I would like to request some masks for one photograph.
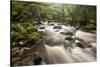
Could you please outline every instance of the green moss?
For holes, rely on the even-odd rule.
[[[42,60],[42,59],[38,53],[34,53],[33,55],[33,59],[32,59],[34,63],[34,65],[36,65],[41,64]]]
[[[83,29],[87,31],[92,30],[96,30],[96,26],[93,24],[87,24],[87,25],[82,27]]]
[[[65,33],[65,35],[73,35],[73,33],[72,32],[69,32]]]
[[[11,29],[12,27],[11,36],[13,40],[13,41],[17,42],[22,41],[28,41],[25,43],[29,44],[32,44],[33,42],[33,44],[40,40],[42,37],[38,32],[35,26],[34,27],[32,23],[15,23],[14,25],[14,23],[10,26],[12,26]]]
[[[73,40],[71,36],[67,36],[65,39],[65,40],[69,40],[72,41]]]

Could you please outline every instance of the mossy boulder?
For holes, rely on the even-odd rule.
[[[19,45],[17,46],[22,46],[25,45],[24,46],[29,44],[33,44],[40,40],[42,37],[42,36],[37,30],[36,26],[35,26],[31,23],[13,23],[11,26],[12,29],[11,34],[11,38],[14,40],[12,41],[17,43],[16,46]],[[24,43],[23,45],[19,44],[19,42],[23,42]]]
[[[65,39],[66,40],[72,41],[73,40],[72,36],[66,36]]]
[[[83,29],[87,31],[92,30],[96,30],[96,25],[92,24],[87,24],[87,25],[82,27]]]
[[[71,32],[66,32],[65,35],[73,35],[73,33]]]
[[[41,64],[42,60],[42,59],[38,53],[34,53],[33,55],[33,59],[34,65],[36,65]]]
[[[45,29],[45,26],[40,26],[39,29]]]
[[[60,26],[54,26],[53,29],[62,29],[62,27]]]

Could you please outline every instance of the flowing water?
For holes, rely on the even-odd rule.
[[[37,52],[39,56],[40,55],[42,57],[42,61],[39,61],[38,65],[39,64],[43,64],[41,65],[48,64],[69,63],[84,62],[88,62],[92,61],[90,62],[96,61],[96,34],[82,31],[83,30],[76,30],[76,28],[72,26],[68,25],[67,26],[65,25],[53,22],[49,23],[47,22],[45,22],[43,23],[37,27],[39,32],[42,34],[43,34],[44,37],[40,43],[31,48],[31,51],[29,51],[30,54],[30,52],[32,53]],[[21,65],[35,65],[34,61],[33,63],[34,58],[30,55],[28,55],[30,56],[21,61],[14,64],[15,66],[19,65],[23,66]],[[22,53],[24,50],[24,49],[20,51],[20,55],[22,55]],[[19,52],[19,51],[17,48],[12,51],[15,51]],[[26,54],[24,52],[22,57]],[[28,48],[24,48],[28,50],[29,50]]]
[[[46,47],[42,49],[45,49],[44,53],[41,49],[40,54],[43,58],[45,62],[49,64],[62,63],[68,63],[81,62],[96,61],[96,55],[95,51],[97,51],[95,50],[93,51],[91,50],[95,48],[96,49],[96,38],[96,34],[85,32],[84,32],[80,30],[76,30],[75,27],[69,26],[67,26],[59,24],[52,22],[52,24],[51,26],[50,24],[46,22],[44,23],[40,26],[38,27],[38,31],[44,33],[45,37],[43,42],[43,46]],[[71,36],[69,37],[73,39],[72,40],[68,40],[64,39],[68,36]],[[74,35],[66,35],[63,33],[67,33],[69,32],[73,34]],[[42,29],[40,29],[40,27],[45,27]],[[55,28],[54,28],[55,26],[59,26]],[[83,48],[79,47],[81,46],[85,48]],[[79,44],[80,44],[80,46],[76,45]],[[77,42],[75,41],[78,40]]]

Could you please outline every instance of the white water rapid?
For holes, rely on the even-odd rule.
[[[95,50],[96,52],[95,48],[96,50],[96,34],[91,33],[82,31],[80,30],[76,30],[75,27],[69,26],[61,25],[57,23],[51,22],[51,24],[46,22],[44,23],[40,26],[39,25],[38,30],[39,32],[44,34],[45,36],[43,43],[42,47],[43,46],[45,46],[40,48],[44,49],[44,51],[39,49],[40,50],[40,54],[43,58],[44,62],[46,62],[48,64],[63,63],[68,63],[81,62],[96,61],[96,55]],[[65,34],[70,32],[72,34],[74,35],[67,34]]]

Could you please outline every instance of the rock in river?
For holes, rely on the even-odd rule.
[[[60,26],[55,26],[52,28],[57,29],[62,29],[62,27]]]

